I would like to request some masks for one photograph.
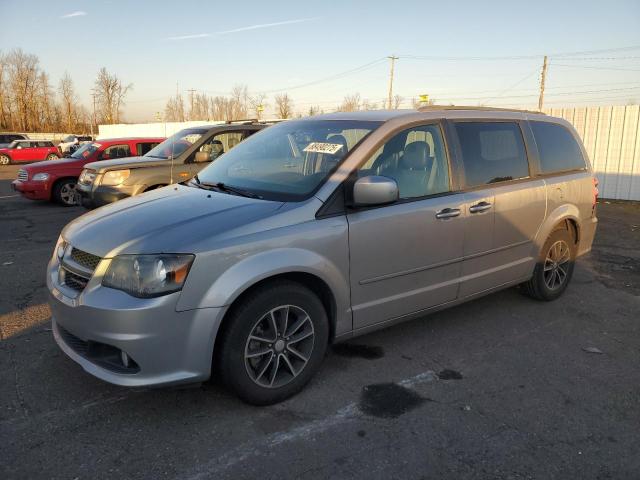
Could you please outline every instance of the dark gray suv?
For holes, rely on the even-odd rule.
[[[192,177],[212,161],[254,133],[266,127],[266,123],[242,121],[212,126],[191,127],[180,131],[142,156],[100,161],[86,164],[75,188],[80,195],[82,204],[87,208],[94,208],[170,184],[185,181]]]

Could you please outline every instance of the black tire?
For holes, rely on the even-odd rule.
[[[10,165],[11,163],[11,159],[9,156],[5,155],[0,155],[0,165]]]
[[[52,193],[52,200],[57,203],[61,205],[66,207],[75,206],[76,204],[73,199],[74,195],[69,193],[69,190],[74,191],[76,183],[76,179],[68,178],[57,182],[54,187]]]
[[[573,236],[568,230],[563,229],[553,231],[547,239],[540,253],[532,278],[520,286],[523,293],[532,298],[543,301],[552,301],[558,298],[563,294],[571,280],[575,264],[576,246]],[[558,245],[558,241],[568,249],[567,257],[568,258],[564,264],[556,261],[556,267],[548,258],[551,253],[551,249]],[[556,276],[554,281],[549,281],[553,275],[554,267],[556,272]],[[561,281],[557,282],[563,271],[565,272]]]
[[[290,281],[274,281],[247,294],[229,314],[216,358],[218,365],[214,365],[218,370],[224,383],[242,400],[253,405],[267,405],[277,403],[298,393],[319,369],[326,352],[329,335],[328,317],[322,302],[314,293],[301,284]],[[269,343],[250,339],[251,334],[270,339]],[[271,318],[277,324],[273,332],[268,328],[261,330],[262,326],[271,324]],[[309,359],[305,362],[296,356],[301,352]],[[268,351],[267,355],[256,355],[252,352]],[[260,384],[271,381],[272,386]],[[296,340],[306,334],[305,340]],[[254,358],[245,358],[246,355],[255,355]],[[274,380],[270,380],[275,369]]]

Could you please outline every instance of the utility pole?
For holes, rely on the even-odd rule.
[[[189,118],[191,121],[191,116],[193,113],[194,95],[195,89],[190,89],[186,91],[188,91],[190,95],[190,105]]]
[[[544,94],[546,76],[548,63],[547,62],[547,56],[545,55],[544,57],[543,64],[541,72],[540,85],[540,90],[538,106],[538,110],[541,111],[543,106]]]
[[[393,83],[394,77],[394,70],[395,60],[399,59],[399,57],[393,55],[386,57],[391,60],[390,69],[389,91],[388,94],[388,108],[392,110]]]

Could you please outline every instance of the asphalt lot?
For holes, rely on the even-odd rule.
[[[603,203],[599,207],[600,226],[592,254],[579,262],[572,284],[562,298],[552,303],[537,303],[511,289],[417,320],[371,334],[332,350],[319,374],[300,395],[276,406],[257,408],[241,403],[214,382],[190,389],[127,390],[95,380],[58,350],[51,335],[44,277],[45,267],[63,225],[84,211],[80,207],[66,208],[21,199],[9,189],[17,167],[0,167],[0,478],[179,478],[186,479],[315,478],[422,479],[440,478],[559,479],[640,479],[640,204]]]

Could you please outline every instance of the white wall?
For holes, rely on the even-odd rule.
[[[610,199],[633,200],[640,201],[640,105],[608,106],[545,109],[544,113],[566,119],[575,127],[582,139],[599,182],[600,197]]]
[[[99,130],[98,139],[129,137],[168,137],[180,130],[185,128],[206,125],[212,125],[224,123],[219,121],[189,121],[187,122],[148,123],[136,124],[127,124],[99,125]]]

